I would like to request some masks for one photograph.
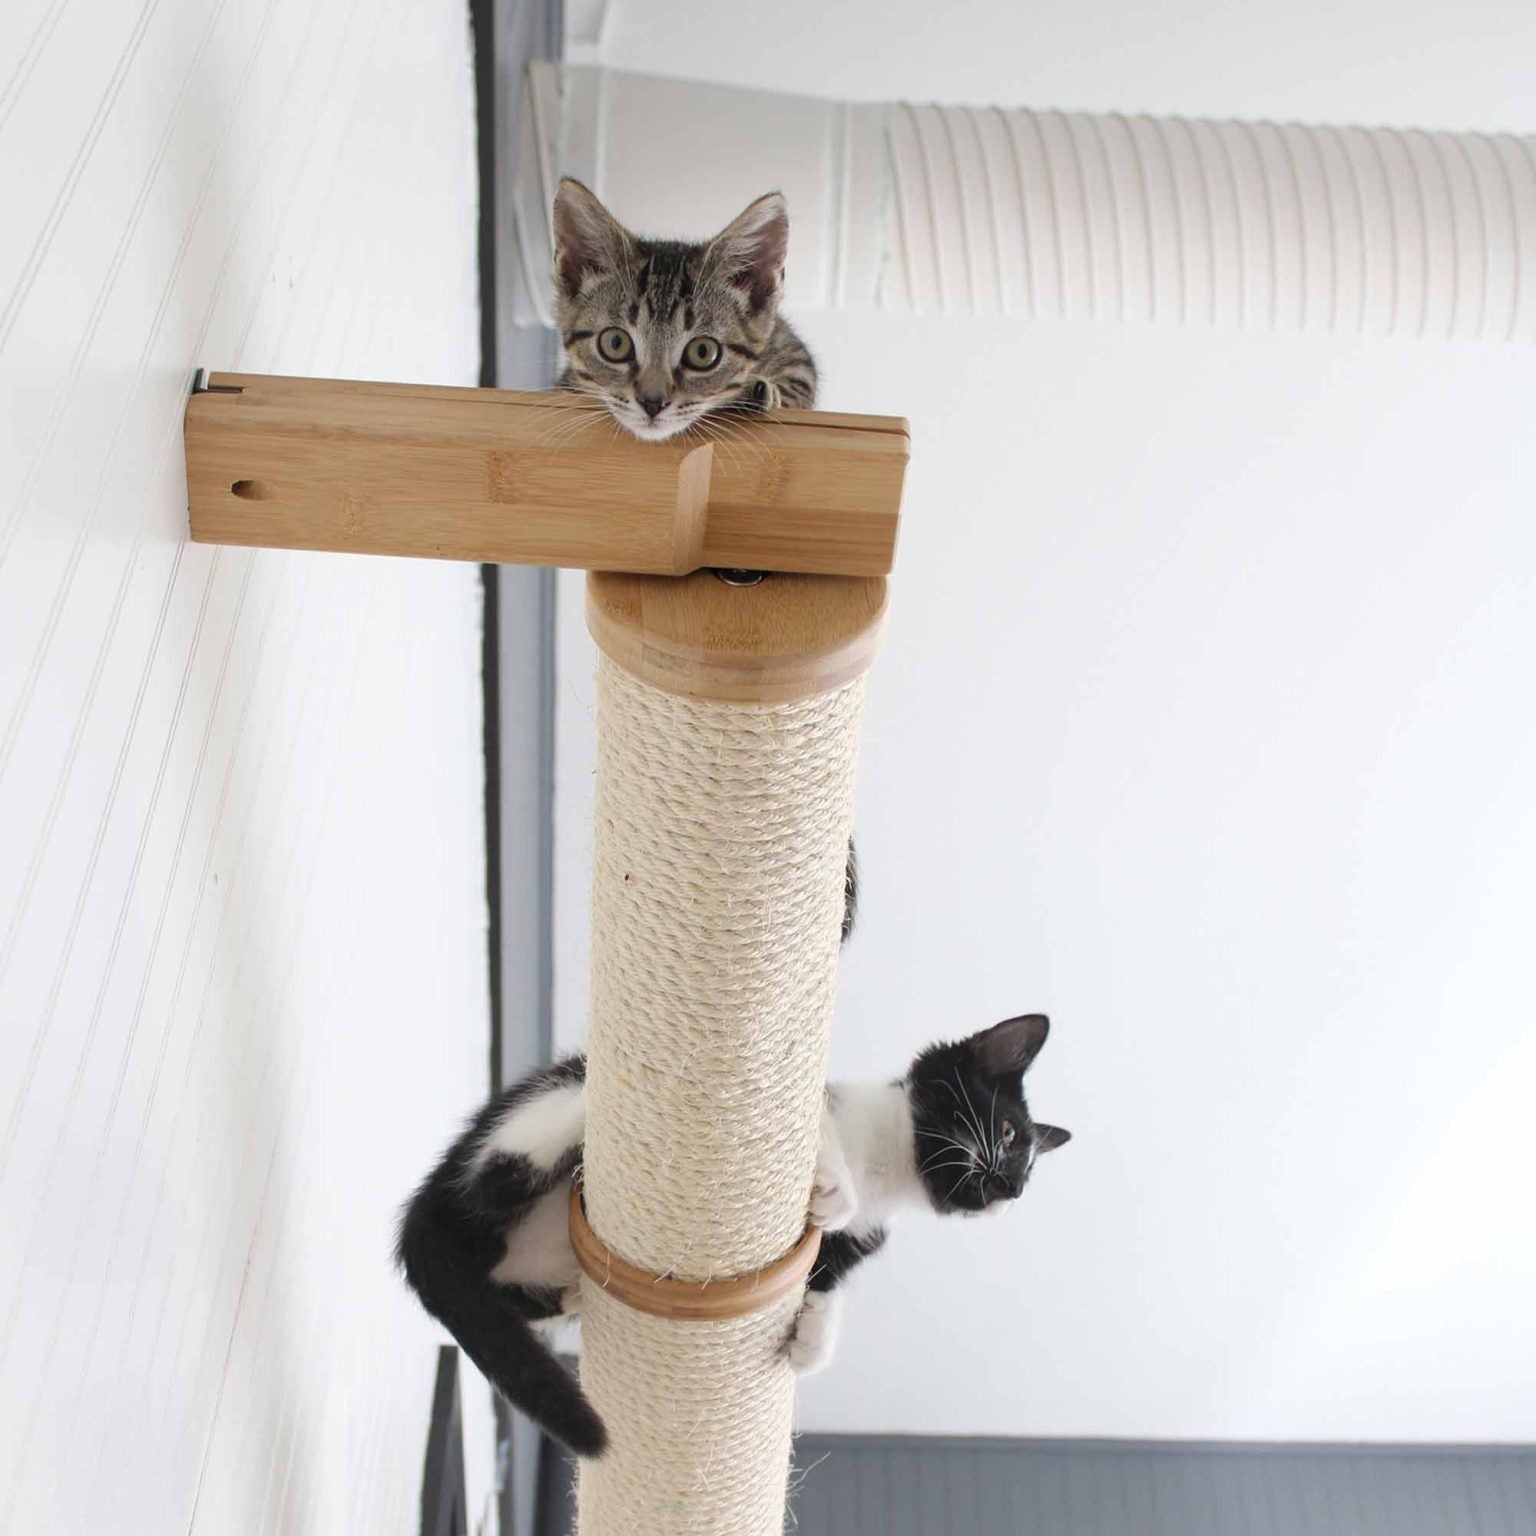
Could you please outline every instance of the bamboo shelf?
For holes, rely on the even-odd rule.
[[[572,395],[215,373],[188,401],[185,434],[191,536],[197,542],[678,575],[709,567],[866,577],[892,570],[909,442],[907,423],[898,418],[789,411],[709,425],[709,435],[646,444],[624,434],[600,406]]]

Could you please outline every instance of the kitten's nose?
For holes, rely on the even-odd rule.
[[[664,407],[665,402],[660,395],[636,395],[637,402],[642,408],[650,419],[654,420]]]

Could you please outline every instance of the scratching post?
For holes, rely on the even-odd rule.
[[[596,840],[584,1223],[578,1206],[572,1222],[582,1260],[583,1382],[612,1436],[607,1456],[580,1468],[580,1536],[775,1536],[783,1529],[794,1381],[782,1354],[815,1248],[803,1239],[825,1078],[865,671],[877,643],[886,598],[883,579],[780,577],[738,588],[704,572],[686,579],[590,576],[588,620],[600,647]]]

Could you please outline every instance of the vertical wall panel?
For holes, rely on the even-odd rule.
[[[0,854],[0,1529],[239,1532],[414,1529],[435,1359],[433,1334],[388,1263],[394,1208],[486,1080],[487,1037],[477,571],[472,567],[202,548],[186,543],[180,421],[193,366],[473,384],[477,370],[474,118],[467,15],[458,0],[30,0],[0,9]],[[465,1400],[475,1518],[485,1506],[488,1402],[474,1385]]]

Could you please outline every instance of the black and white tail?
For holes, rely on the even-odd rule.
[[[558,1311],[558,1295],[538,1288],[503,1285],[491,1279],[480,1232],[466,1225],[464,1208],[440,1169],[421,1186],[402,1216],[395,1254],[407,1280],[428,1312],[447,1328],[473,1362],[507,1399],[580,1457],[600,1457],[607,1445],[606,1428],[574,1379],[530,1326],[535,1319]]]

